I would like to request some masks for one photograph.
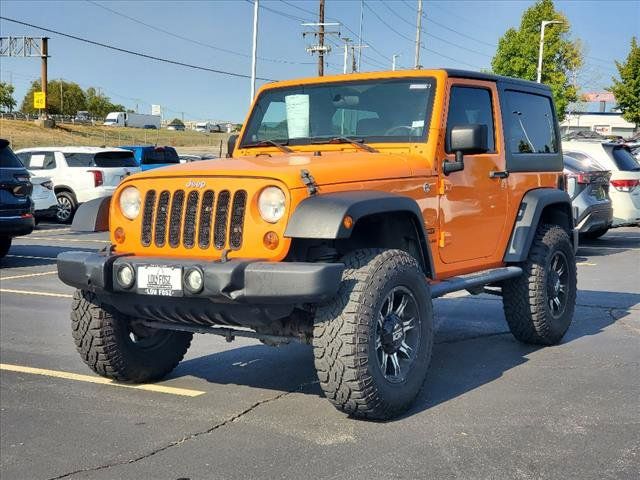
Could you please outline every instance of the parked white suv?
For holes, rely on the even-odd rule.
[[[79,204],[97,198],[112,195],[120,181],[127,176],[141,171],[131,151],[115,148],[79,147],[39,147],[19,150],[15,152],[32,175],[45,175],[51,178],[58,203],[57,220],[64,223],[70,222]]]
[[[620,144],[603,142],[595,140],[582,140],[578,141],[566,141],[562,142],[563,153],[579,160],[590,160],[602,166],[604,170],[611,170],[609,195],[611,199],[613,208],[613,227],[628,225],[640,225],[640,164],[632,154],[627,146]]]

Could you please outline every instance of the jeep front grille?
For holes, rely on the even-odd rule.
[[[212,190],[206,190],[202,195],[196,190],[189,191],[185,197],[185,190],[178,190],[172,193],[163,190],[158,196],[155,190],[148,190],[145,196],[142,217],[141,245],[145,247],[150,247],[152,238],[156,247],[165,247],[168,228],[168,242],[170,247],[175,248],[181,245],[188,249],[197,246],[204,250],[212,246],[218,250],[230,249],[237,250],[241,248],[243,238],[244,220],[247,201],[247,191],[239,190],[232,194],[229,190],[222,190],[217,194]]]

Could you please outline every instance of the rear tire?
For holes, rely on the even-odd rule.
[[[55,194],[58,201],[58,208],[56,212],[56,219],[59,223],[66,224],[71,222],[77,208],[77,202],[74,195],[70,192],[66,191],[62,191]]]
[[[528,259],[522,264],[523,274],[517,278],[504,282],[502,289],[505,316],[510,329],[515,338],[524,343],[542,345],[553,345],[560,341],[570,326],[575,308],[577,281],[577,273],[573,248],[567,232],[557,225],[544,225],[539,227],[529,253]]]
[[[607,228],[603,228],[595,230],[582,234],[582,235],[585,239],[589,239],[594,240],[599,238],[607,233],[609,229],[609,227],[605,227]]]
[[[158,380],[172,371],[182,359],[190,346],[193,333],[151,329],[132,325],[131,319],[105,304],[92,292],[76,290],[73,298],[71,315],[72,333],[77,349],[85,363],[95,372],[102,376],[125,382],[144,382]]]
[[[400,250],[367,250],[355,250],[343,258],[346,268],[338,293],[332,301],[318,308],[315,319],[313,344],[316,370],[325,396],[336,408],[354,417],[374,419],[389,419],[407,410],[415,399],[425,379],[430,360],[433,341],[432,303],[426,278],[415,258]]]
[[[12,242],[12,238],[10,237],[3,236],[1,237],[0,238],[0,258],[4,258],[7,254],[11,246]]]

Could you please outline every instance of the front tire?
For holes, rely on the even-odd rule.
[[[510,329],[515,338],[525,343],[540,345],[549,345],[558,344],[571,324],[575,307],[577,284],[577,272],[573,248],[567,232],[557,225],[544,225],[539,227],[529,253],[528,259],[522,265],[523,273],[520,277],[504,282],[502,289],[505,316]]]
[[[415,258],[401,250],[367,250],[354,251],[343,258],[346,267],[339,291],[331,302],[318,308],[315,319],[313,344],[316,370],[325,396],[336,408],[355,417],[384,420],[394,417],[408,409],[415,399],[425,379],[430,360],[433,341],[432,303],[426,278]]]
[[[85,363],[95,372],[102,376],[121,381],[137,383],[158,380],[172,371],[182,359],[189,348],[193,333],[151,329],[135,325],[130,318],[120,313],[108,305],[102,303],[96,295],[89,291],[76,290],[73,298],[71,315],[72,333],[77,349]]]

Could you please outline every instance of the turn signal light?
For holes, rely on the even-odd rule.
[[[348,215],[346,215],[343,219],[343,225],[346,229],[350,229],[354,226],[353,225],[354,222],[352,217]]]
[[[116,242],[116,243],[120,244],[124,243],[126,237],[124,229],[121,227],[117,227],[114,232],[114,238]]]
[[[276,232],[270,231],[264,235],[263,239],[263,243],[265,247],[271,250],[272,250],[276,249],[279,243],[279,238]]]

